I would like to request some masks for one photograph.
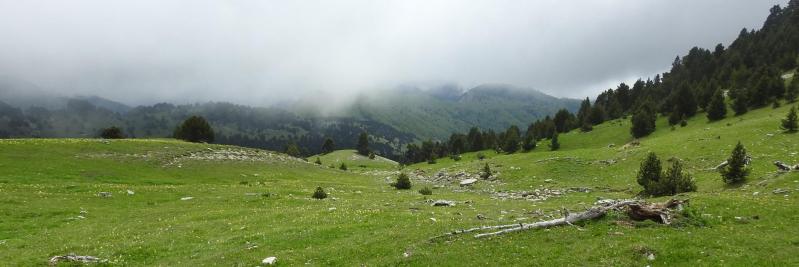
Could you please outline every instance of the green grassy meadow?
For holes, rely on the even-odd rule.
[[[459,162],[445,157],[434,164],[422,163],[404,167],[405,173],[422,170],[431,175],[439,171],[477,173],[486,162],[499,173],[497,182],[479,181],[472,189],[414,179],[414,189],[398,191],[387,185],[396,175],[398,166],[388,161],[354,157],[351,149],[320,156],[322,166],[314,164],[315,155],[306,161],[271,152],[229,146],[186,143],[172,140],[0,139],[0,266],[47,266],[49,257],[71,253],[96,256],[109,261],[98,265],[145,266],[258,266],[263,258],[276,256],[279,266],[697,266],[799,266],[799,173],[777,173],[772,161],[799,163],[799,134],[782,134],[778,124],[790,106],[784,105],[778,109],[764,108],[709,124],[702,113],[689,120],[687,127],[670,128],[663,117],[658,122],[658,131],[630,147],[629,119],[606,122],[587,134],[574,131],[560,136],[561,150],[549,151],[544,140],[532,152],[502,155],[482,150],[487,159],[478,160],[476,153],[465,154]],[[651,222],[621,223],[623,217],[615,214],[577,226],[528,231],[483,239],[466,235],[430,242],[429,237],[471,226],[532,222],[559,216],[561,208],[577,211],[589,207],[599,198],[633,198],[641,189],[634,180],[640,161],[652,150],[662,159],[680,158],[697,181],[698,191],[677,196],[690,199],[686,223],[659,225]],[[726,187],[713,167],[725,160],[738,140],[743,143],[754,160],[748,182],[742,186]],[[541,201],[497,198],[495,193],[540,189],[561,189],[586,186],[591,192],[575,192]],[[431,207],[427,199],[455,200],[455,207]],[[330,195],[322,201],[309,198],[318,185]],[[333,162],[348,162],[349,172],[327,167]],[[423,196],[416,191],[425,186],[433,187],[433,196]],[[648,260],[641,251],[653,251],[655,260]],[[788,193],[773,194],[774,189],[786,189]],[[100,197],[99,192],[111,192],[111,197]]]

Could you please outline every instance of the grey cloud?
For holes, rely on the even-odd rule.
[[[785,4],[787,0],[642,1],[638,0],[578,1],[372,1],[139,1],[80,0],[72,1],[0,0],[0,75],[24,79],[61,94],[93,94],[130,103],[150,103],[158,101],[187,102],[221,100],[257,105],[266,105],[281,100],[305,97],[332,101],[346,99],[359,92],[390,87],[409,82],[441,81],[457,83],[465,87],[486,83],[504,83],[536,88],[553,95],[573,97],[591,96],[619,82],[652,75],[667,70],[672,59],[694,46],[712,47],[717,43],[730,43],[742,27],[759,28],[773,4]]]

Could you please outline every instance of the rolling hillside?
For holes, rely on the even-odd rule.
[[[630,144],[628,119],[606,122],[588,133],[571,132],[561,136],[562,150],[548,152],[544,141],[532,152],[507,155],[483,150],[486,159],[478,161],[476,153],[463,154],[463,160],[440,159],[437,164],[422,163],[404,168],[414,181],[413,190],[396,190],[387,185],[397,172],[393,165],[369,165],[362,171],[342,171],[266,151],[219,145],[192,144],[168,140],[0,139],[0,214],[0,245],[6,253],[0,253],[0,260],[9,265],[44,265],[51,256],[72,253],[97,256],[115,265],[257,265],[263,257],[276,256],[280,265],[441,265],[445,266],[482,265],[526,266],[533,265],[671,266],[720,265],[750,266],[755,265],[791,266],[799,263],[794,255],[799,254],[796,205],[799,200],[799,172],[777,173],[772,161],[799,162],[797,135],[782,133],[777,126],[789,107],[764,108],[709,124],[701,114],[688,121],[688,126],[671,129],[662,117],[658,121],[658,130],[635,146]],[[680,222],[668,226],[645,222],[629,222],[617,214],[576,226],[522,232],[484,239],[466,235],[430,243],[431,236],[472,226],[530,222],[561,216],[562,210],[581,211],[599,198],[633,198],[640,190],[634,176],[643,157],[652,150],[663,159],[682,160],[698,184],[698,191],[675,196],[691,201]],[[713,167],[728,157],[735,142],[742,141],[753,158],[750,181],[739,187],[726,187]],[[477,173],[486,162],[497,173],[497,181],[480,181],[472,187],[458,187],[458,179],[440,179],[460,172]],[[520,195],[535,190],[560,193],[536,201]],[[318,185],[331,194],[327,200],[314,200],[309,196]],[[455,200],[454,207],[431,207],[429,199]],[[425,186],[433,188],[433,196],[423,196],[415,191]],[[348,151],[338,151],[323,159],[347,157]]]

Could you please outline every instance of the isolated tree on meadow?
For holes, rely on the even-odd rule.
[[[750,170],[746,167],[748,159],[747,158],[746,150],[740,142],[738,143],[732,152],[730,157],[727,161],[727,166],[723,167],[720,171],[724,182],[728,184],[736,184],[745,181],[748,175]]]
[[[786,118],[781,121],[781,129],[785,130],[786,132],[791,133],[797,132],[797,129],[799,129],[799,124],[798,126],[796,108],[795,106],[791,107],[791,108],[786,116]]]
[[[325,154],[333,152],[335,150],[335,146],[334,141],[330,138],[326,138],[323,143],[322,148],[322,152]]]
[[[696,185],[692,177],[689,173],[683,171],[683,165],[679,159],[674,159],[671,167],[661,177],[661,186],[659,186],[659,195],[674,195],[679,193],[696,191]]]
[[[711,121],[716,121],[722,119],[726,116],[727,110],[726,103],[725,105],[723,93],[721,89],[717,89],[714,93],[711,99],[706,108],[707,114],[707,118]]]
[[[488,163],[485,163],[485,164],[482,171],[480,175],[482,179],[487,179],[492,175],[492,171]]]
[[[369,146],[368,135],[366,132],[362,132],[359,136],[356,149],[357,149],[357,153],[364,156],[368,156],[370,151]]]
[[[174,138],[183,140],[191,142],[195,142],[212,143],[214,140],[214,132],[209,123],[203,117],[199,116],[192,116],[185,120],[180,126],[176,128],[174,134],[173,133]]]
[[[560,148],[560,144],[558,138],[559,134],[555,133],[551,138],[549,146],[551,151],[554,151],[559,149]]]
[[[123,134],[121,129],[115,126],[111,126],[113,127],[106,128],[101,131],[100,136],[101,138],[106,139],[121,139],[125,138],[125,135]]]

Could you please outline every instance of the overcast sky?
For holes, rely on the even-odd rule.
[[[717,43],[729,44],[743,27],[759,29],[773,4],[785,5],[788,0],[642,0],[502,1],[498,0],[442,1],[431,0],[363,1],[230,1],[110,0],[82,1],[0,0],[0,76],[23,79],[60,94],[93,94],[132,104],[168,101],[181,103],[197,101],[222,100],[254,105],[267,105],[287,98],[308,97],[327,99],[343,98],[364,90],[377,90],[407,83],[455,82],[465,88],[485,83],[503,83],[533,88],[558,96],[571,97],[591,96],[618,83],[666,71],[675,56],[685,54],[693,46],[712,48]]]

